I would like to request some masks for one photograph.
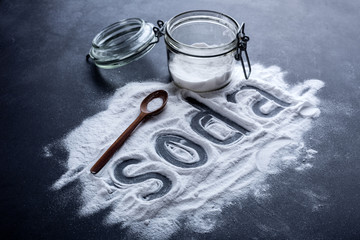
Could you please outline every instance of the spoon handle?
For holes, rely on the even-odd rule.
[[[141,112],[137,118],[134,121],[117,139],[107,150],[99,159],[93,166],[90,170],[91,173],[94,174],[98,173],[105,165],[119,148],[121,147],[126,140],[138,125],[147,115],[146,113],[142,112]]]

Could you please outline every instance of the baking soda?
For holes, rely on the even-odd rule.
[[[183,88],[199,92],[214,90],[222,87],[229,83],[235,62],[235,59],[232,52],[221,56],[204,58],[196,57],[180,54],[172,54],[169,60],[169,70],[173,80],[179,86]],[[205,43],[196,43],[192,46],[209,48],[215,46],[210,46]]]
[[[156,82],[150,84],[132,83],[118,89],[110,100],[107,109],[85,120],[82,124],[67,135],[63,142],[69,152],[67,163],[67,172],[56,181],[52,188],[57,190],[74,181],[79,180],[81,206],[78,215],[87,216],[106,209],[105,224],[118,224],[129,228],[132,233],[147,239],[166,239],[181,228],[187,228],[195,232],[204,233],[212,231],[218,222],[223,208],[232,202],[252,194],[256,196],[265,196],[268,188],[265,177],[291,168],[301,171],[311,168],[311,162],[305,162],[301,159],[314,160],[317,151],[306,147],[302,138],[303,134],[311,129],[313,119],[320,115],[319,100],[314,94],[325,84],[319,80],[308,80],[293,87],[289,87],[284,80],[284,73],[276,66],[268,67],[253,65],[252,79],[244,80],[241,66],[236,66],[230,84],[224,88],[213,92],[197,93],[178,88],[172,83],[167,84]],[[141,101],[150,93],[159,89],[165,89],[169,94],[168,104],[162,113],[141,124],[102,170],[96,175],[90,174],[90,168],[116,139],[138,115]],[[44,151],[50,156],[48,147]]]
[[[158,109],[162,106],[163,102],[164,101],[160,98],[156,98],[152,100],[147,104],[147,110],[151,112],[152,112]]]

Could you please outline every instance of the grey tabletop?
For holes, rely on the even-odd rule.
[[[121,19],[139,17],[154,23],[159,19],[166,20],[179,13],[195,9],[207,9],[223,12],[246,24],[247,33],[251,38],[248,49],[252,63],[259,63],[265,66],[275,65],[287,72],[285,79],[291,85],[310,79],[321,79],[326,86],[319,92],[321,115],[315,122],[312,130],[305,135],[305,143],[318,151],[311,169],[303,172],[286,171],[267,177],[271,197],[260,202],[250,197],[241,200],[239,204],[224,207],[221,213],[222,224],[208,233],[197,233],[183,227],[170,238],[177,239],[356,239],[360,237],[359,177],[360,167],[359,132],[360,54],[360,1],[236,1],[232,0],[196,1],[112,1],[15,1],[1,0],[0,5],[0,143],[1,178],[0,216],[1,239],[134,239],[131,233],[119,224],[110,226],[102,224],[108,209],[85,217],[78,216],[78,211],[81,201],[75,182],[59,191],[51,191],[51,186],[66,170],[64,166],[68,152],[64,149],[56,149],[56,159],[44,157],[44,146],[61,139],[71,130],[77,127],[87,118],[105,109],[107,100],[119,88],[130,82],[148,82],[154,79],[166,83],[171,81],[167,68],[166,49],[163,40],[143,58],[122,68],[104,71],[85,61],[93,38],[102,28]],[[306,195],[310,191],[314,194]]]

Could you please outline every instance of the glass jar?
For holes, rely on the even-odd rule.
[[[232,73],[236,60],[240,60],[244,71],[245,79],[249,77],[251,67],[246,49],[247,41],[250,39],[245,35],[244,30],[245,24],[239,25],[236,20],[224,14],[218,12],[205,10],[196,10],[182,13],[172,18],[164,24],[160,19],[158,22],[158,27],[141,19],[134,18],[130,19],[126,19],[111,25],[99,33],[94,39],[88,57],[94,60],[95,64],[99,67],[106,68],[112,68],[122,66],[141,57],[151,50],[158,41],[163,34],[167,48],[168,68],[171,76],[174,82],[177,86],[198,92],[204,92],[218,89],[225,86],[230,82]],[[243,52],[245,55],[248,69],[246,70],[242,56]]]
[[[180,87],[199,92],[210,91],[220,88],[228,84],[235,64],[235,58],[237,43],[237,35],[240,29],[239,24],[232,18],[220,13],[209,11],[193,11],[180,14],[172,18],[166,23],[165,32],[165,40],[167,48],[168,68],[174,83]]]

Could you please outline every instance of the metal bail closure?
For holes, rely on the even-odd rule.
[[[156,39],[154,43],[153,44],[157,43],[161,37],[162,36],[166,33],[164,33],[165,29],[165,25],[163,21],[162,20],[158,20],[157,23],[158,27],[153,27],[153,29]]]
[[[105,28],[95,36],[92,42],[92,46],[86,58],[91,58],[98,67],[110,69],[123,66],[142,57],[152,49],[159,40],[163,33],[164,22],[160,20],[158,22],[159,29],[152,24],[138,18],[129,18],[113,24]]]
[[[237,35],[237,47],[235,57],[235,59],[239,61],[240,60],[242,65],[244,74],[246,79],[248,79],[251,73],[251,66],[247,51],[247,42],[251,39],[247,36],[246,36],[244,31],[245,27],[245,23],[242,23],[239,31]],[[248,67],[248,73],[246,73],[246,70],[244,62],[242,55],[243,51],[244,52],[246,59],[246,60]]]

